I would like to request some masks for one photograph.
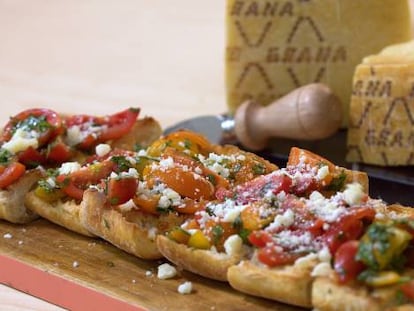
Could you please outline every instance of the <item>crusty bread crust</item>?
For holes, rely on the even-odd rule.
[[[127,150],[135,150],[138,144],[141,147],[146,147],[150,145],[154,141],[160,137],[162,133],[162,130],[160,125],[154,118],[150,117],[146,117],[137,120],[134,125],[128,133],[120,138],[113,141],[109,144],[114,148],[117,148]]]
[[[211,279],[222,281],[227,281],[227,270],[232,266],[240,262],[243,256],[242,252],[236,255],[231,256],[224,253],[219,253],[208,250],[197,249],[191,248],[186,245],[177,243],[168,238],[169,237],[159,235],[157,238],[157,244],[160,251],[166,258],[178,266],[186,270]]]
[[[324,311],[340,311],[344,310],[351,311],[367,311],[402,310],[406,309],[407,306],[397,306],[398,298],[397,300],[398,285],[377,288],[373,289],[363,285],[357,284],[352,284],[342,285],[336,282],[334,278],[324,277],[319,277],[314,281],[312,291],[312,304],[317,310]],[[414,306],[412,304],[409,310],[414,310]]]
[[[4,190],[0,190],[0,219],[4,219],[10,222],[18,224],[25,224],[39,217],[35,212],[34,212],[27,208],[24,201],[24,197],[26,194],[32,187],[43,175],[42,170],[40,169],[34,169],[26,172],[18,181],[14,183]]]
[[[261,264],[256,264],[251,261],[242,261],[237,265],[230,267],[227,274],[230,285],[237,290],[252,295],[270,299],[293,305],[305,307],[311,307],[311,291],[313,278],[311,276],[311,272],[317,261],[310,261],[306,264],[296,265],[291,265],[274,268],[269,268]]]
[[[94,189],[90,189],[85,192],[82,203],[81,216],[81,222],[90,231],[119,248],[140,258],[147,259],[160,259],[162,256],[157,247],[155,240],[157,234],[162,234],[176,226],[181,224],[184,220],[184,216],[180,216],[174,213],[162,215],[152,215],[147,213],[143,213],[135,209],[122,209],[119,207],[109,207],[106,203],[105,195]]]
[[[25,198],[25,203],[27,207],[44,218],[52,222],[68,229],[86,236],[95,236],[90,232],[81,224],[80,219],[80,215],[81,205],[73,200],[64,201],[60,200],[52,203],[47,202],[41,199],[35,195],[34,191],[30,191]]]

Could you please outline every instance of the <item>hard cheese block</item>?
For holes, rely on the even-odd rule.
[[[356,69],[353,81],[353,90],[351,99],[347,148],[347,161],[358,162],[387,166],[414,165],[414,40],[406,43],[394,45],[386,48],[379,54],[367,57],[363,61]]]
[[[406,41],[411,38],[409,6],[407,0],[300,0],[296,1],[234,0],[227,0],[227,36],[226,69],[227,100],[230,113],[234,113],[237,107],[247,99],[252,99],[266,105],[296,88],[303,85],[314,82],[326,83],[342,101],[344,114],[344,125],[346,125],[352,86],[352,78],[355,68],[365,56],[378,52],[387,45]]]

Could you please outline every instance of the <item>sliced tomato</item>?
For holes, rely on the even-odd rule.
[[[208,202],[204,200],[199,200],[199,201],[188,198],[183,198],[182,203],[183,204],[174,207],[174,210],[179,213],[186,214],[193,214],[197,212],[197,211],[204,210]]]
[[[108,160],[106,161],[90,165],[82,168],[70,174],[66,175],[60,175],[56,177],[57,182],[61,185],[62,191],[66,193],[69,196],[75,199],[80,200],[82,199],[84,191],[88,185],[94,185],[100,183],[101,180],[109,176],[112,171],[114,167],[114,163]]]
[[[3,189],[14,183],[16,181],[25,173],[26,169],[24,165],[18,162],[11,162],[7,167],[1,166],[0,169],[0,189]]]
[[[406,297],[412,301],[414,301],[414,280],[412,280],[410,281],[405,283],[400,286],[400,288],[403,293]]]
[[[68,161],[71,157],[72,153],[70,147],[65,144],[61,142],[59,142],[51,145],[47,152],[46,157],[47,161],[54,163],[63,163]]]
[[[17,128],[26,127],[28,130],[35,131],[39,134],[38,142],[40,147],[46,144],[59,135],[63,133],[64,129],[62,120],[58,114],[53,110],[42,108],[33,108],[21,112],[11,118],[4,128],[0,139],[2,142],[6,142],[10,140]]]
[[[350,240],[357,240],[362,236],[364,227],[364,221],[370,222],[374,219],[375,215],[374,209],[370,208],[359,207],[355,208],[349,209],[349,212],[343,216],[335,223],[330,225],[329,229],[326,232],[322,237],[324,244],[327,245],[331,253],[331,254],[335,254],[340,245]]]
[[[262,230],[258,231],[254,231],[250,233],[248,237],[248,241],[254,246],[261,248],[265,247],[268,243],[272,242],[272,238],[270,234]]]
[[[119,178],[109,178],[107,185],[107,192],[106,190],[108,200],[111,205],[119,205],[125,203],[134,197],[138,186],[138,180],[133,177],[121,177]]]
[[[270,191],[274,194],[277,194],[283,191],[285,192],[289,192],[291,188],[292,184],[292,179],[288,176],[284,174],[270,174],[266,175],[262,175],[236,188],[236,200],[241,204],[245,204],[260,200]]]
[[[107,116],[102,117],[86,115],[74,115],[65,120],[68,128],[75,126],[79,126],[82,131],[88,132],[91,125],[102,127],[100,131],[90,133],[76,146],[82,149],[89,149],[93,147],[98,143],[120,138],[127,133],[133,127],[141,109],[135,108],[130,108],[123,111]]]
[[[296,259],[297,259],[302,256],[301,254],[293,253],[286,252],[282,250],[282,252],[277,246],[273,245],[270,245],[272,246],[267,246],[258,250],[257,253],[258,259],[263,263],[271,267],[285,265],[294,263]]]
[[[365,265],[361,262],[356,260],[356,255],[358,251],[359,241],[355,240],[351,240],[344,243],[340,246],[335,254],[334,259],[334,269],[336,272],[341,283],[345,283],[356,278],[360,272],[361,272],[365,269]]]
[[[44,164],[46,161],[46,159],[44,155],[36,149],[31,146],[25,150],[21,152],[18,155],[18,161],[30,167],[34,167],[38,165]]]

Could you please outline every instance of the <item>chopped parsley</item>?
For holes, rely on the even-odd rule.
[[[333,178],[331,182],[327,187],[327,190],[330,191],[339,191],[344,187],[347,176],[344,170],[339,175],[339,176]]]
[[[8,149],[0,148],[0,165],[5,165],[9,164],[9,163],[13,156],[10,151],[6,150]]]
[[[111,161],[115,163],[117,167],[118,172],[124,171],[128,171],[132,166],[132,164],[127,160],[125,156],[112,156],[111,159]]]
[[[220,240],[222,237],[224,233],[224,231],[223,227],[219,225],[215,225],[212,229],[213,238],[214,244],[217,244]]]
[[[265,173],[266,169],[264,165],[260,163],[256,163],[253,167],[252,169],[254,174],[257,175],[263,175]]]
[[[40,133],[43,133],[52,128],[52,125],[47,121],[46,116],[39,116],[29,115],[27,118],[16,123],[13,128],[13,134],[17,129],[21,129],[27,132],[33,131],[33,130]]]

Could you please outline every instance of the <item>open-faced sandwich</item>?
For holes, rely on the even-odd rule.
[[[256,233],[283,219],[287,220],[294,212],[293,207],[303,211],[303,222],[310,213],[300,207],[299,203],[294,203],[295,197],[304,200],[315,191],[319,191],[327,196],[345,189],[347,184],[358,182],[362,191],[368,187],[366,174],[359,172],[355,172],[337,167],[328,161],[302,149],[293,148],[290,155],[288,168],[275,170],[268,174],[262,175],[233,187],[229,190],[216,192],[216,200],[208,202],[204,209],[198,211],[180,227],[171,232],[166,236],[158,236],[157,241],[161,253],[170,260],[183,268],[204,276],[223,281],[228,280],[227,270],[244,259],[251,257],[253,249],[250,239]],[[286,203],[282,207],[282,200],[286,199]]]
[[[61,142],[60,137],[64,130],[62,118],[54,111],[47,109],[28,109],[10,118],[9,122],[4,126],[0,138],[0,218],[15,223],[26,223],[38,217],[37,214],[26,208],[24,201],[24,196],[29,190],[43,175],[43,169],[38,165],[54,165],[68,160],[71,155],[66,147]]]
[[[277,167],[257,156],[233,146],[217,146],[210,143],[202,135],[183,130],[168,135],[157,140],[146,149],[143,149],[133,156],[121,160],[136,169],[138,173],[135,188],[131,187],[131,193],[127,195],[122,195],[123,200],[114,200],[109,191],[98,187],[86,191],[83,197],[81,213],[83,225],[90,231],[122,249],[141,258],[154,259],[163,257],[156,244],[156,236],[173,230],[192,217],[196,211],[203,210],[206,204],[215,198],[216,192],[227,191],[242,179],[250,178],[273,171]],[[113,175],[104,183],[110,186],[123,180],[123,175]]]
[[[92,186],[98,186],[112,174],[134,175],[128,172],[129,167],[127,167],[115,159],[134,152],[117,149],[121,147],[130,150],[144,147],[159,137],[161,133],[161,129],[158,123],[152,118],[138,119],[139,109],[131,108],[110,116],[103,117],[82,115],[67,116],[64,123],[65,127],[61,139],[66,147],[76,151],[76,157],[66,158],[70,161],[61,161],[61,165],[50,167],[44,172],[44,177],[38,181],[35,187],[25,195],[25,205],[32,211],[53,222],[76,232],[86,235],[92,235],[80,222],[80,211],[84,190]],[[107,158],[110,152],[113,158]]]

